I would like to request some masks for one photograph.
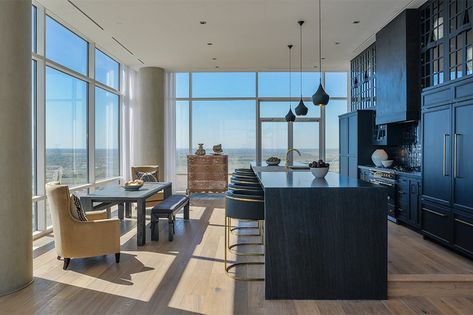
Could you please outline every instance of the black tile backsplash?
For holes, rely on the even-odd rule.
[[[415,168],[420,170],[422,161],[421,131],[420,122],[411,122],[413,123],[400,124],[396,126],[401,129],[401,138],[400,145],[392,147],[388,147],[386,150],[390,158],[394,160],[394,164],[397,165],[408,168]]]

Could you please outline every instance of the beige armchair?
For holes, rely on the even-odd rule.
[[[68,268],[71,258],[80,258],[97,256],[115,253],[116,262],[119,263],[120,257],[120,228],[118,219],[107,219],[106,211],[87,212],[87,217],[89,221],[77,221],[71,214],[70,209],[71,205],[69,188],[65,185],[61,185],[53,183],[46,184],[46,192],[51,213],[56,251],[59,258],[64,257],[64,270]]]
[[[144,172],[148,173],[152,172],[156,172],[158,181],[159,181],[159,166],[155,165],[150,165],[148,166],[137,166],[131,167],[131,174],[132,180],[138,179],[136,174],[138,173],[136,172]],[[159,192],[146,200],[146,205],[147,207],[151,207],[159,203],[164,200],[164,196],[163,192]]]

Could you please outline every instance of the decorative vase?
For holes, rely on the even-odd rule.
[[[206,152],[204,148],[203,147],[204,144],[198,144],[198,148],[195,153],[195,155],[202,156],[206,154]]]
[[[384,161],[388,160],[388,154],[382,149],[378,149],[374,151],[371,157],[372,160],[376,167],[382,167],[382,161]]]
[[[215,155],[221,155],[219,154],[223,153],[222,145],[220,144],[216,145],[213,146],[213,151]]]

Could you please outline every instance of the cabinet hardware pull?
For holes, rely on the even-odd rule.
[[[457,154],[458,148],[458,136],[460,136],[460,134],[456,134],[455,132],[454,137],[454,178],[458,178],[458,152]]]
[[[441,213],[425,208],[423,208],[423,210],[429,212],[438,216],[445,217],[448,215]]]
[[[442,172],[442,176],[447,176],[446,169],[446,160],[447,158],[446,145],[448,134],[444,134],[443,141],[443,149]]]
[[[462,220],[455,218],[455,222],[456,221],[463,224],[467,225],[471,227],[473,227],[473,224],[465,221],[463,220]]]

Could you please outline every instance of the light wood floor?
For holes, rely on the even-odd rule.
[[[149,242],[144,247],[136,248],[135,222],[132,218],[122,222],[122,262],[115,264],[113,256],[73,260],[68,271],[62,271],[62,261],[57,260],[52,236],[44,237],[34,242],[34,283],[25,289],[9,296],[0,298],[0,314],[53,314],[57,313],[76,314],[251,314],[473,314],[473,262],[468,260],[423,239],[420,235],[400,226],[389,224],[389,299],[385,301],[265,301],[263,283],[253,283],[236,282],[225,275],[223,269],[224,219],[223,200],[209,198],[192,201],[191,220],[185,223],[181,220],[176,227],[176,236],[173,242],[167,242],[167,227],[162,226],[161,241]]]

